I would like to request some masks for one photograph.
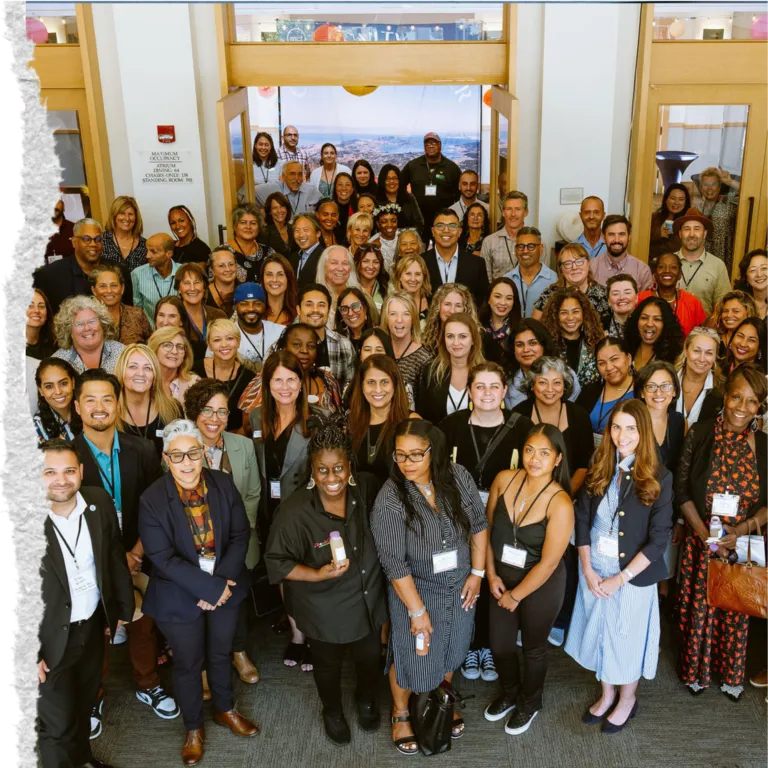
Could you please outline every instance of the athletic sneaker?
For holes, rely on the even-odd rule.
[[[565,633],[564,629],[560,628],[553,627],[548,637],[548,642],[554,646],[559,647],[563,645]]]
[[[487,721],[497,721],[503,718],[515,709],[516,705],[514,700],[509,698],[503,693],[498,697],[485,709],[484,716]]]
[[[152,689],[137,689],[136,696],[138,700],[150,706],[158,717],[165,719],[175,719],[180,713],[180,709],[174,699],[159,685]]]
[[[462,675],[466,678],[472,680],[479,678],[481,674],[480,665],[480,652],[470,650],[467,654],[464,663],[462,664],[461,671]]]
[[[517,709],[510,717],[505,725],[505,732],[511,735],[518,735],[527,731],[536,715],[538,714],[538,710],[530,714],[525,713]]]
[[[481,650],[479,655],[480,661],[480,674],[485,681],[494,681],[498,679],[498,674],[495,668],[495,664],[491,650],[486,648]]]
[[[103,732],[102,714],[103,708],[103,697],[92,709],[90,720],[90,734],[89,738],[92,740],[98,738]]]
[[[112,640],[112,645],[119,645],[125,643],[127,640],[127,631],[124,625],[121,625],[116,631]]]

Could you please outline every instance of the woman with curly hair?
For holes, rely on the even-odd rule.
[[[37,388],[37,409],[33,419],[39,443],[58,437],[72,441],[82,430],[82,422],[73,405],[74,388],[78,374],[68,362],[54,357],[48,357],[42,360],[35,373],[35,381]]]
[[[588,297],[578,289],[568,288],[554,291],[544,308],[541,321],[553,337],[559,356],[566,361],[571,369],[576,371],[579,382],[583,386],[599,379],[595,356],[595,347],[605,335],[600,318]]]
[[[79,374],[88,369],[101,368],[108,373],[113,373],[115,364],[124,345],[116,340],[116,330],[108,310],[103,304],[93,297],[78,295],[64,301],[54,319],[54,332],[59,348],[53,356],[66,360]]]
[[[739,290],[734,290],[727,292],[716,305],[709,319],[703,324],[716,330],[720,337],[718,356],[722,361],[726,356],[734,330],[744,320],[748,318],[758,318],[758,313],[754,300],[747,292]]]
[[[423,344],[432,353],[436,352],[439,339],[445,319],[453,313],[465,313],[471,316],[475,324],[479,325],[475,301],[469,289],[460,283],[445,283],[434,292],[424,324],[422,339]]]
[[[380,248],[386,270],[391,271],[395,262],[399,232],[399,220],[402,214],[402,207],[396,203],[385,203],[376,207],[373,212],[374,221],[377,232],[369,242],[377,244]]]
[[[680,324],[667,301],[658,297],[650,296],[638,304],[625,325],[625,347],[633,358],[635,371],[639,371],[652,360],[661,360],[671,363],[676,361],[683,348],[683,334]]]
[[[390,276],[384,260],[382,251],[378,242],[371,242],[359,246],[356,250],[353,257],[357,276],[361,287],[370,298],[379,312],[389,291]]]
[[[479,256],[484,238],[490,233],[490,221],[488,212],[485,206],[478,202],[475,202],[468,207],[463,216],[461,233],[458,242],[459,248],[473,253]]]

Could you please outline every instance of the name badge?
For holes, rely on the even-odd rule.
[[[270,494],[271,498],[276,499],[281,499],[281,486],[279,480],[270,480]]]
[[[161,438],[165,437],[164,436],[164,430],[160,429],[157,429],[155,435],[156,433],[156,437]]]
[[[479,494],[482,502],[486,506],[489,498],[489,492],[487,491],[479,490]]]
[[[253,437],[255,439],[261,439],[262,437],[262,430],[256,430],[255,432],[254,430]]]
[[[437,186],[435,185],[426,185],[425,188],[425,196],[436,196],[437,194]]]
[[[739,512],[739,502],[740,496],[728,493],[723,494],[713,493],[712,514],[724,517],[730,517],[737,516]]]
[[[451,550],[433,554],[433,570],[434,574],[455,570],[458,565],[458,550]]]
[[[502,560],[503,563],[519,568],[524,568],[528,551],[509,545],[503,545]]]
[[[603,434],[601,433],[593,433],[593,444],[596,449],[601,443],[603,438]]]
[[[600,536],[598,543],[598,552],[602,555],[613,558],[618,558],[619,554],[618,541],[619,540],[604,536]]]
[[[94,575],[90,569],[86,571],[78,571],[72,576],[70,584],[70,591],[73,596],[81,595],[90,591],[98,588]]]
[[[308,393],[307,398],[309,404],[317,404],[319,401],[319,396],[315,394],[309,394]]]
[[[199,568],[210,575],[213,575],[216,559],[215,557],[199,556]]]

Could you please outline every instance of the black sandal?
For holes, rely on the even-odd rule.
[[[290,642],[285,650],[283,658],[284,665],[290,668],[296,667],[301,663],[304,655],[304,644]],[[293,664],[287,664],[288,661],[293,661]]]
[[[398,752],[405,755],[413,755],[418,754],[419,750],[418,743],[414,734],[413,736],[403,737],[393,741],[394,745]],[[406,722],[410,723],[410,714],[406,709],[406,715],[402,716],[391,716],[391,725]],[[413,750],[404,749],[405,744],[411,744],[415,745],[415,749]],[[398,712],[402,710],[394,710]]]
[[[463,717],[453,719],[451,726],[451,740],[457,740],[462,738],[465,733],[465,723]],[[458,733],[454,734],[454,728],[459,728],[461,729]]]
[[[301,660],[302,672],[312,672],[312,669],[305,670],[303,667],[305,665],[313,666],[312,654],[311,649],[306,642],[303,647],[303,652]]]

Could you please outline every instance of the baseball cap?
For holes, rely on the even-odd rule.
[[[424,137],[423,141],[426,142],[426,141],[431,139],[441,143],[441,141],[440,137],[437,133],[433,132],[428,132]]]
[[[240,283],[235,290],[233,303],[236,304],[242,301],[251,300],[259,300],[265,303],[265,293],[263,287],[253,282]]]

